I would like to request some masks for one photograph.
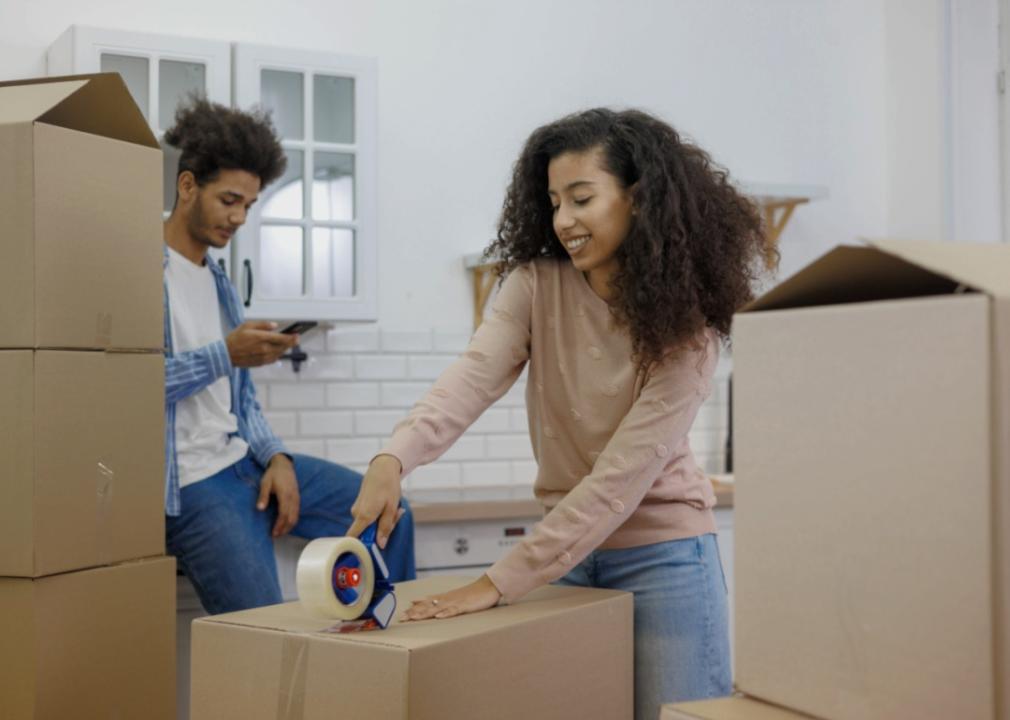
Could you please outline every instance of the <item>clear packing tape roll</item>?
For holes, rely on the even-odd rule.
[[[353,620],[362,616],[367,610],[372,598],[375,581],[375,569],[371,558],[363,543],[352,536],[335,538],[322,538],[311,541],[303,550],[297,563],[296,582],[299,598],[302,604],[311,611],[319,614],[344,620]],[[347,554],[353,555],[358,560],[361,577],[356,589],[358,597],[352,604],[341,602],[334,587],[334,571],[340,558]]]

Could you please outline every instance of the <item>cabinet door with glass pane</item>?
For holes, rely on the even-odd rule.
[[[159,140],[173,123],[176,107],[194,93],[200,94],[215,102],[227,105],[231,104],[231,59],[230,44],[226,42],[128,32],[78,26],[72,26],[49,48],[47,59],[49,76],[105,72],[118,72]],[[163,208],[167,216],[174,204],[179,153],[161,143],[165,154]],[[226,251],[212,251],[216,260],[224,262],[230,253]]]
[[[236,239],[236,280],[250,317],[278,319],[367,320],[376,319],[376,65],[373,59],[237,44],[234,56],[236,106],[246,109],[259,105],[270,112],[288,161],[285,175],[262,191],[259,200]]]

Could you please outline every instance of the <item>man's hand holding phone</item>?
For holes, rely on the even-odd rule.
[[[297,334],[285,334],[277,331],[277,323],[262,321],[246,321],[228,334],[225,339],[232,365],[243,368],[256,367],[273,363],[298,343],[299,338]]]

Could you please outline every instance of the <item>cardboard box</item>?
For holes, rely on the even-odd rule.
[[[0,83],[0,214],[4,224],[0,253],[0,348],[160,349],[163,345],[162,272],[162,155],[159,145],[118,74],[97,75]]]
[[[661,709],[660,720],[809,720],[810,716],[772,705],[767,704],[753,698],[742,696],[736,696],[708,700],[667,705]]]
[[[1010,718],[1010,341],[1010,246],[883,242],[835,249],[752,304],[736,317],[734,335],[734,416],[736,459],[736,682],[741,691],[771,702],[831,719],[938,718]]]
[[[157,354],[60,351],[0,350],[0,457],[4,457],[3,499],[0,503],[0,576],[35,577],[138,558],[164,554],[164,358]]]
[[[334,621],[311,616],[297,602],[201,619],[193,622],[191,720],[274,720],[279,717],[319,720],[341,717],[374,720],[513,720],[517,718],[563,720],[623,720],[633,716],[633,596],[617,591],[549,586],[535,591],[518,603],[452,619],[396,624],[385,630],[341,634],[327,633]],[[434,577],[396,585],[399,610],[408,608],[412,599],[460,586],[467,579]]]
[[[175,561],[164,557],[36,579],[0,578],[0,716],[6,720],[60,720],[68,718],[175,720]]]

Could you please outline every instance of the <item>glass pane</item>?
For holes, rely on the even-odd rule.
[[[312,230],[313,273],[313,294],[317,297],[353,297],[355,293],[354,277],[354,231],[347,229],[317,228]]]
[[[263,192],[261,201],[263,205],[262,216],[268,218],[301,219],[304,213],[304,152],[299,150],[286,150],[287,167],[282,177],[266,188]]]
[[[302,73],[271,70],[263,70],[261,76],[261,101],[263,106],[272,111],[273,120],[281,137],[285,139],[300,140],[304,139],[304,106],[303,77]]]
[[[260,258],[258,274],[254,282],[254,290],[258,296],[265,298],[285,298],[300,297],[304,295],[303,230],[298,227],[287,227],[263,225],[260,232]]]
[[[159,81],[158,85],[159,99],[159,129],[169,129],[173,124],[175,110],[190,94],[197,93],[202,95],[206,94],[206,67],[203,63],[160,60],[159,65]]]
[[[315,161],[312,187],[313,217],[317,220],[330,220],[349,221],[354,219],[354,155],[345,153],[317,152],[314,156]]]
[[[164,153],[163,162],[163,208],[165,212],[171,212],[175,204],[177,185],[178,164],[181,156],[181,151],[162,142],[161,144]]]
[[[353,143],[355,134],[354,121],[354,78],[314,75],[314,97],[313,114],[315,139],[322,142]]]
[[[131,56],[103,53],[100,62],[101,72],[118,72],[122,77],[132,97],[146,119],[150,122],[149,111],[149,60],[144,57]]]

